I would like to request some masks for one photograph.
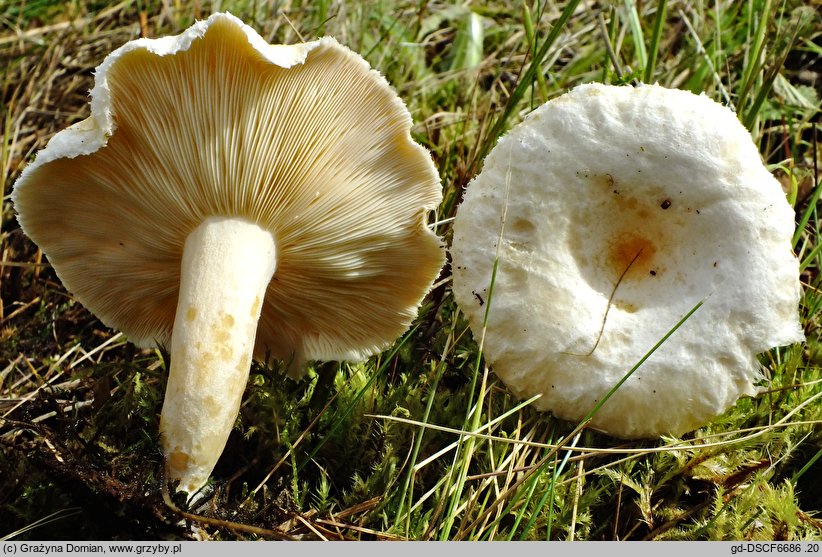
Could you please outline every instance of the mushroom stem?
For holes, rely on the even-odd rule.
[[[210,217],[191,232],[185,242],[182,259],[178,302],[171,342],[171,364],[160,426],[168,479],[180,481],[178,489],[192,494],[204,485],[223,450],[237,415],[249,374],[257,327],[265,292],[276,268],[275,243],[271,233],[251,222],[240,218]]]

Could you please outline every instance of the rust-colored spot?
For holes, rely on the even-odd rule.
[[[523,218],[517,218],[511,223],[510,231],[520,235],[528,235],[533,233],[536,227],[534,223],[530,221]]]
[[[230,339],[230,329],[225,328],[221,326],[217,326],[213,331],[214,335],[214,342],[217,344],[222,344],[228,342]]]
[[[618,283],[623,284],[651,279],[658,280],[667,276],[668,250],[677,240],[671,236],[680,228],[684,207],[679,209],[675,200],[659,199],[658,188],[646,187],[620,179],[609,173],[581,176],[584,183],[582,193],[588,200],[586,210],[577,213],[572,217],[571,230],[575,231],[569,239],[569,244],[587,279],[601,292],[610,294]],[[623,297],[616,295],[615,302],[624,303]]]
[[[181,471],[187,469],[190,460],[190,456],[178,449],[175,449],[169,456],[167,460],[169,469],[173,471]]]
[[[638,233],[629,232],[618,235],[609,245],[606,259],[610,274],[617,277],[625,273],[624,278],[637,277],[640,273],[648,275],[651,270],[653,260],[657,250],[656,246],[650,239]]]
[[[591,181],[597,186],[609,190],[618,195],[620,193],[617,191],[613,191],[616,184],[614,179],[611,174],[599,174],[591,176]],[[588,178],[587,173],[584,177]]]
[[[230,314],[224,314],[222,318],[222,322],[223,326],[227,327],[231,327],[233,326],[235,322],[234,317]]]
[[[260,305],[261,301],[259,296],[255,296],[255,298],[251,308],[251,314],[250,312],[251,317],[256,319],[259,315],[260,311]]]
[[[209,396],[204,400],[204,404],[206,409],[209,414],[213,415],[218,413],[221,407],[220,403],[216,398]]]
[[[197,315],[197,313],[196,308],[192,307],[189,307],[186,312],[185,317],[185,319],[189,322],[194,321]]]

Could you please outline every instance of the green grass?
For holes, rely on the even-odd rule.
[[[426,299],[412,329],[389,351],[362,364],[316,363],[302,381],[286,379],[277,362],[255,363],[236,427],[214,472],[212,496],[192,510],[162,501],[157,429],[168,359],[164,353],[139,350],[97,321],[64,290],[41,254],[17,227],[10,199],[11,184],[24,166],[55,132],[85,117],[92,69],[112,50],[143,30],[152,36],[178,32],[207,12],[194,13],[194,3],[145,1],[112,4],[79,0],[0,3],[0,85],[4,99],[0,162],[3,172],[2,226],[0,230],[0,538],[37,539],[215,538],[556,540],[643,539],[822,539],[822,349],[819,342],[820,286],[818,136],[822,33],[819,13],[800,0],[622,2],[600,3],[492,0],[458,5],[395,1],[291,3],[287,14],[268,1],[217,3],[255,27],[270,42],[292,42],[329,34],[363,55],[392,82],[414,117],[414,138],[430,150],[442,177],[444,196],[437,231],[450,242],[450,223],[465,187],[498,137],[535,107],[580,83],[645,81],[702,92],[734,107],[795,206],[799,225],[794,240],[805,288],[801,311],[808,343],[773,350],[760,358],[772,380],[760,397],[744,399],[714,422],[680,439],[624,442],[542,414],[512,396],[485,365],[477,343],[452,298],[446,272]]]

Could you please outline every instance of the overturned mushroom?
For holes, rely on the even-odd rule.
[[[584,85],[543,105],[499,141],[487,158],[483,170],[468,187],[455,221],[452,249],[454,295],[478,338],[488,309],[484,351],[496,374],[521,398],[541,394],[535,405],[569,421],[582,419],[682,317],[704,300],[704,304],[631,376],[593,418],[592,426],[619,437],[647,437],[688,432],[728,409],[741,395],[753,395],[762,376],[756,355],[771,348],[803,340],[797,310],[800,294],[798,263],[790,248],[795,217],[777,181],[767,172],[749,135],[732,112],[704,96],[657,86],[624,87]],[[498,256],[498,267],[491,296],[492,270]]]
[[[443,261],[441,243],[425,224],[441,197],[438,176],[428,153],[410,139],[410,114],[384,79],[358,56],[329,38],[291,46],[270,45],[231,14],[216,14],[176,36],[132,41],[110,54],[96,71],[89,118],[57,134],[16,182],[13,196],[22,229],[44,250],[67,289],[106,324],[123,331],[139,346],[171,345],[171,366],[160,426],[168,474],[189,494],[203,486],[223,449],[238,411],[253,356],[288,359],[295,374],[307,359],[363,359],[383,349],[408,327]]]

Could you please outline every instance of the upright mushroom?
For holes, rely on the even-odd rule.
[[[289,46],[267,44],[257,33],[230,14],[216,14],[176,36],[131,41],[110,54],[96,70],[89,118],[55,135],[15,184],[13,197],[21,226],[46,254],[67,289],[106,324],[123,331],[139,346],[170,345],[171,365],[160,427],[168,475],[190,494],[203,486],[223,449],[238,412],[252,357],[286,358],[297,373],[306,359],[363,359],[383,349],[407,328],[443,262],[442,244],[425,222],[442,197],[437,172],[427,152],[410,138],[411,115],[385,80],[357,55],[330,38]]]
[[[469,185],[455,221],[452,248],[453,292],[477,337],[489,312],[483,349],[496,374],[520,397],[541,396],[534,405],[567,420],[581,420],[694,306],[705,303],[647,359],[595,416],[591,425],[621,438],[649,437],[688,432],[728,409],[741,395],[754,395],[763,376],[755,355],[768,349],[803,340],[797,309],[800,296],[798,261],[790,249],[795,217],[779,185],[764,166],[750,136],[731,111],[702,95],[655,86],[619,87],[594,84],[581,86],[541,106],[498,142],[485,161],[483,170]],[[492,294],[491,282],[496,259],[498,263]]]

